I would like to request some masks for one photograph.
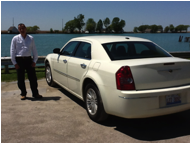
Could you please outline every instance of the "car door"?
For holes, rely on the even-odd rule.
[[[58,55],[57,59],[54,64],[54,70],[55,72],[54,79],[61,84],[66,87],[68,87],[67,76],[67,71],[68,61],[73,53],[75,49],[79,43],[80,42],[72,41],[74,42],[69,42],[61,51],[60,55]]]
[[[68,85],[69,89],[76,93],[76,94],[81,95],[80,85],[83,78],[87,72],[88,70],[89,65],[91,61],[91,43],[87,42],[81,42],[79,45],[79,46],[75,52],[73,57],[70,58],[68,62]]]

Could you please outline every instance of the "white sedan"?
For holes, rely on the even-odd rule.
[[[72,39],[64,45],[61,49],[57,48],[54,49],[52,54],[47,55],[45,60],[46,72],[46,78],[48,85],[52,86],[56,83],[73,94],[85,102],[87,113],[91,119],[98,122],[106,120],[109,115],[113,115],[126,118],[143,118],[164,115],[178,112],[190,109],[190,61],[188,60],[174,57],[156,44],[149,40],[135,37],[119,36],[89,36],[85,37],[80,37]]]

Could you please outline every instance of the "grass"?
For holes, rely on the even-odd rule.
[[[10,69],[8,74],[5,74],[4,70],[1,70],[1,81],[4,82],[17,81],[17,73],[15,69],[11,70]],[[35,68],[36,72],[37,79],[40,79],[45,78],[45,68]],[[25,79],[28,79],[27,74],[26,72],[25,75]]]

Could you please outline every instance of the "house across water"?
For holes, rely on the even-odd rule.
[[[12,34],[10,33],[14,34],[18,34],[19,33],[18,29],[14,26],[12,26],[8,29],[8,33],[9,33]]]

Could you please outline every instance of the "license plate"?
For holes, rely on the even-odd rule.
[[[181,103],[181,98],[179,94],[175,94],[171,95],[167,95],[166,98],[166,105],[176,104]]]

